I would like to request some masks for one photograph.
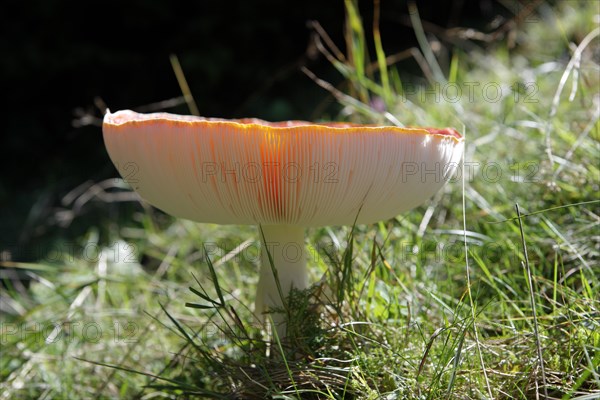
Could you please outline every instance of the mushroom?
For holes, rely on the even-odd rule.
[[[230,120],[177,115],[165,113],[143,114],[124,110],[113,113],[107,111],[103,123],[103,136],[111,159],[144,200],[171,215],[203,223],[259,225],[262,243],[260,276],[256,295],[255,314],[261,318],[268,310],[280,309],[292,288],[303,290],[309,286],[304,237],[305,227],[375,222],[390,218],[421,204],[439,190],[455,171],[462,156],[464,139],[454,129],[408,128],[337,123],[320,124],[300,121],[268,122],[257,119]],[[273,316],[280,335],[286,335],[282,317]]]

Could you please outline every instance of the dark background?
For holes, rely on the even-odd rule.
[[[73,206],[63,196],[83,182],[98,182],[118,175],[104,149],[100,125],[102,103],[114,110],[137,107],[178,97],[181,93],[169,60],[170,53],[178,56],[201,114],[216,117],[257,117],[269,120],[310,119],[323,116],[314,114],[317,107],[335,117],[335,101],[299,70],[304,64],[321,77],[335,84],[342,78],[320,54],[308,51],[311,34],[306,22],[317,20],[343,51],[344,1],[309,0],[301,1],[248,0],[240,1],[80,1],[60,0],[4,1],[0,15],[0,66],[3,122],[0,146],[2,153],[0,191],[0,251],[8,249],[2,257],[25,262],[43,255],[31,247],[57,238],[78,237],[105,219],[126,218],[136,206],[122,203],[117,214],[110,214],[105,205],[91,203],[67,220],[56,217]],[[515,14],[506,4],[522,8],[516,0],[501,3],[490,0],[453,0],[449,1],[417,1],[421,19],[443,27],[469,26],[487,30],[490,22],[500,14],[510,19]],[[381,0],[381,32],[386,53],[390,54],[417,45],[413,31],[405,22],[408,12],[405,0]],[[373,1],[360,1],[360,7],[370,45]],[[402,66],[404,71],[417,71],[415,60],[406,60]],[[178,113],[190,113],[184,104],[166,111]],[[90,117],[81,121],[81,114]]]

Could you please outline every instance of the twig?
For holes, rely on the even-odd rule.
[[[311,21],[307,24],[314,30],[318,36],[315,39],[321,38],[327,45],[331,50],[339,62],[345,63],[346,59],[344,55],[335,44],[331,38],[323,28],[318,21]]]

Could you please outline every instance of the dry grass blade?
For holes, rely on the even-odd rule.
[[[176,54],[172,54],[169,58],[174,72],[176,76],[178,83],[183,94],[186,102],[191,113],[196,116],[200,116],[200,113],[191,91],[188,84],[184,73],[178,58]]]
[[[487,373],[485,363],[482,352],[476,320],[475,304],[471,290],[472,286],[471,279],[471,270],[469,260],[469,246],[467,236],[466,202],[465,189],[465,174],[462,174],[461,180],[462,188],[462,194],[463,238],[467,287],[467,292],[470,304],[472,323],[474,336],[478,355],[479,361],[484,379],[487,392],[490,399],[494,399],[490,383]],[[462,163],[464,169],[465,160],[463,156]],[[466,129],[463,134],[466,142]]]
[[[538,356],[538,361],[541,373],[544,394],[544,398],[548,398],[546,375],[543,356],[536,309],[533,285],[533,277],[531,271],[522,222],[520,209],[517,203],[515,206],[519,223],[519,227],[525,260],[523,266],[526,270],[528,281],[528,285],[534,324],[534,332]],[[539,398],[539,393],[536,393],[537,398]],[[536,392],[539,390],[536,384]]]
[[[433,72],[436,81],[446,83],[446,79],[431,47],[422,26],[417,6],[414,2],[408,2],[410,18],[416,36],[422,51],[429,66]]]

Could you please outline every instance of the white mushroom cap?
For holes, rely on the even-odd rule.
[[[125,178],[147,202],[172,215],[200,222],[224,224],[294,225],[299,226],[348,225],[355,223],[369,223],[390,218],[421,204],[441,188],[452,175],[462,156],[464,140],[454,129],[384,127],[344,124],[318,124],[296,121],[272,123],[254,119],[242,120],[211,119],[162,113],[141,114],[126,110],[105,115],[103,126],[104,138],[110,157]]]

